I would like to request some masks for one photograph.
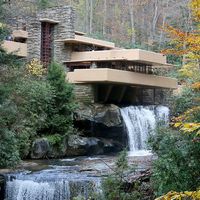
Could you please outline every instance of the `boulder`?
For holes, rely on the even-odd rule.
[[[71,156],[86,155],[87,151],[87,138],[82,137],[75,135],[71,135],[68,140],[68,147],[66,153],[67,156]]]
[[[41,159],[46,157],[47,156],[50,149],[50,146],[48,140],[45,138],[39,138],[41,139],[37,139],[33,142],[31,150],[31,158],[34,159]]]
[[[100,139],[92,137],[84,137],[76,135],[71,135],[68,140],[68,147],[66,152],[66,156],[74,156],[91,155],[98,155],[103,153],[103,144]]]
[[[81,104],[77,110],[75,112],[74,117],[76,121],[89,121],[104,125],[104,126],[109,127],[120,126],[122,123],[120,111],[119,107],[115,105],[111,104],[107,105],[99,104],[95,104],[89,105]]]
[[[111,104],[109,105],[98,105],[94,106],[95,112],[94,116],[94,120],[97,124],[98,123],[105,125],[107,127],[116,127],[121,125],[122,123],[121,119],[121,115],[119,107],[115,105]]]
[[[65,155],[68,156],[72,156],[91,155],[100,155],[108,153],[112,153],[121,151],[123,149],[123,145],[120,144],[120,143],[113,140],[105,139],[101,138],[89,137],[84,137],[76,135],[72,135],[71,137],[70,135],[68,142],[68,146],[67,151]]]
[[[40,159],[48,157],[49,158],[58,158],[70,156],[81,156],[100,155],[110,153],[118,152],[122,150],[124,145],[120,145],[122,144],[111,139],[98,138],[94,137],[85,137],[77,135],[70,135],[68,138],[64,136],[63,140],[59,146],[58,145],[54,145],[49,142],[47,138],[43,138],[37,139],[33,142],[31,152],[30,154],[32,159]]]
[[[101,139],[101,140],[103,143],[103,150],[104,154],[115,153],[123,150],[124,146],[122,144],[111,139]]]
[[[68,139],[67,137],[63,137],[62,142],[61,140],[60,144],[53,144],[49,143],[50,147],[48,153],[48,157],[51,158],[58,158],[65,157],[65,154],[67,150],[68,143]]]
[[[123,144],[124,148],[127,144],[127,138],[126,131],[124,131],[124,128],[122,119],[120,109],[118,106],[111,104],[103,105],[105,104],[99,104],[95,103],[95,104],[88,105],[84,104],[80,104],[78,109],[75,111],[74,116],[74,123],[76,128],[80,131],[81,131],[84,136],[88,137],[95,137],[99,138],[112,139]]]

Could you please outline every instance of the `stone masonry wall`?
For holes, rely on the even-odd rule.
[[[161,105],[169,106],[170,100],[171,95],[172,97],[172,92],[173,90],[161,88],[159,90],[158,87],[155,91],[155,103],[156,105],[160,104]]]
[[[60,23],[54,24],[53,47],[53,59],[58,62],[62,63],[62,61],[70,59],[71,53],[71,48],[70,46],[66,46],[63,41],[58,41],[61,40],[75,37],[74,26],[74,20],[75,20],[73,7],[68,6],[64,6],[62,7],[50,8],[37,14],[36,17],[32,17],[27,24],[28,38],[27,45],[28,43],[28,58],[29,60],[35,58],[40,59],[40,54],[41,54],[40,50],[41,46],[41,24],[40,19],[44,19],[45,18],[56,21],[60,21],[58,22]]]
[[[170,92],[168,89],[156,88],[155,91],[155,93],[153,89],[142,88],[142,100],[140,96],[136,96],[136,99],[141,99],[141,103],[140,101],[136,102],[132,102],[132,104],[136,104],[153,105],[164,105],[168,106],[169,104],[169,100]],[[74,85],[74,92],[76,101],[79,102],[83,103],[90,104],[94,103],[96,99],[96,93],[95,86],[91,84],[78,84]],[[139,93],[135,95],[139,95],[141,93]],[[133,96],[133,93],[132,94]]]
[[[143,103],[146,104],[165,105],[167,106],[169,103],[170,92],[172,92],[168,89],[159,88],[155,88],[155,92],[153,89],[143,89],[142,91],[143,99]]]
[[[74,90],[75,98],[77,102],[86,103],[86,104],[89,103],[94,103],[95,96],[94,96],[95,94],[93,86],[90,84],[78,84],[74,85]]]

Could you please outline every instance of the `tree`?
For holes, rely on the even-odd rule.
[[[192,9],[193,20],[196,28],[190,32],[178,29],[171,26],[167,26],[167,31],[170,37],[173,48],[164,50],[165,53],[182,56],[184,62],[181,70],[179,71],[183,76],[186,87],[192,92],[191,96],[193,97],[191,102],[186,102],[187,106],[183,106],[180,115],[173,118],[172,125],[178,132],[174,133],[172,129],[166,130],[161,130],[156,139],[156,137],[152,139],[154,141],[152,146],[153,150],[158,156],[158,160],[156,162],[155,160],[153,177],[157,193],[160,195],[164,193],[168,193],[156,200],[167,199],[199,199],[200,173],[199,166],[200,158],[199,154],[200,148],[200,105],[199,107],[200,99],[200,83],[200,41],[199,27],[200,17],[199,12],[200,0],[191,0],[189,7]],[[178,192],[168,192],[176,190]],[[187,192],[192,190],[194,192]],[[186,99],[191,99],[187,97]]]
[[[63,68],[60,64],[52,63],[49,68],[47,78],[54,91],[54,96],[52,106],[50,110],[49,109],[48,118],[49,119],[48,126],[49,134],[59,134],[63,135],[67,133],[71,127],[72,125],[72,112],[74,108],[74,101],[73,103],[74,98],[73,93],[73,89],[72,85],[66,82],[66,76]]]
[[[140,188],[139,183],[135,183],[135,185],[131,187],[131,189],[130,191],[126,191],[126,189],[127,177],[130,172],[134,172],[136,170],[134,169],[129,167],[128,162],[127,156],[127,152],[125,150],[121,152],[120,153],[115,163],[115,169],[113,169],[114,173],[110,175],[104,180],[103,179],[102,185],[104,197],[107,200],[111,200],[116,199],[116,200],[120,199],[127,200],[132,200],[136,199],[138,200],[143,199],[142,193],[140,190]]]
[[[181,129],[182,131],[190,133],[195,133],[196,136],[200,135],[200,118],[195,114],[199,112],[200,108],[198,104],[200,103],[198,86],[200,82],[200,32],[199,28],[200,18],[199,10],[200,4],[200,0],[192,0],[190,4],[191,10],[192,8],[193,19],[196,24],[196,29],[190,32],[185,32],[181,30],[168,26],[167,32],[168,32],[172,39],[172,44],[174,45],[174,49],[167,49],[163,52],[173,54],[184,56],[184,59],[187,58],[187,60],[184,60],[184,64],[180,72],[185,78],[189,78],[189,81],[185,80],[188,86],[193,89],[193,93],[196,94],[196,98],[192,100],[197,103],[197,105],[187,110],[180,116],[174,119],[174,126]]]

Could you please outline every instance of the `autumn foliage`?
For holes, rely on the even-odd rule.
[[[184,78],[185,85],[191,89],[195,97],[193,100],[194,104],[193,106],[186,110],[183,110],[182,114],[173,118],[171,124],[173,128],[178,129],[182,133],[188,135],[189,141],[191,141],[192,147],[197,148],[196,151],[198,153],[195,158],[197,159],[199,154],[200,132],[200,0],[191,0],[189,5],[192,12],[193,22],[196,26],[196,30],[186,32],[177,28],[171,26],[167,26],[166,32],[171,39],[170,45],[174,47],[170,49],[164,49],[163,53],[167,54],[171,54],[175,55],[182,56],[183,60],[183,66],[179,71],[180,75]],[[156,199],[157,200],[176,200],[193,199],[195,200],[200,199],[200,191],[198,188],[199,185],[197,185],[197,190],[190,192],[187,191],[183,192],[178,192],[172,191]],[[197,170],[191,173],[200,173],[197,166]],[[200,179],[197,175],[196,180]],[[191,166],[187,166],[188,170]],[[178,155],[176,155],[178,160]]]
[[[165,54],[169,54],[182,55],[192,53],[195,57],[195,59],[200,59],[200,30],[196,30],[189,33],[187,32],[185,32],[179,29],[177,29],[171,26],[167,25],[166,28],[166,30],[168,34],[172,39],[171,44],[175,47],[172,49],[166,49],[162,51]]]
[[[188,199],[192,199],[196,200],[200,199],[200,189],[199,191],[195,191],[191,192],[187,191],[178,193],[179,192],[169,192],[168,194],[158,198],[155,200],[177,200]]]
[[[168,49],[162,50],[166,54],[172,54],[184,56],[186,58],[185,62],[183,66],[179,72],[185,77],[190,79],[189,85],[191,81],[193,83],[189,87],[193,88],[194,92],[198,94],[200,89],[200,25],[199,27],[200,19],[200,0],[192,0],[189,5],[192,11],[193,16],[193,20],[196,24],[196,30],[189,32],[185,32],[179,29],[174,28],[170,26],[167,26],[167,32],[171,38],[171,43],[175,47],[172,49]],[[197,98],[193,100],[197,102],[197,106],[194,107],[187,110],[181,115],[177,117],[173,118],[173,123],[172,123],[175,128],[178,128],[185,133],[194,133],[196,137],[200,135],[200,126],[199,117],[195,118],[196,114],[200,112],[200,106],[198,106],[200,100]]]

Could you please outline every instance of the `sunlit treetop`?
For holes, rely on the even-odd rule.
[[[193,15],[195,20],[199,22],[200,20],[200,0],[193,0],[190,2],[190,6],[192,10]]]
[[[196,28],[197,29],[190,32],[185,32],[181,30],[168,25],[167,25],[165,30],[171,39],[171,43],[174,48],[170,49],[166,49],[161,52],[165,54],[183,55],[190,53],[193,53],[193,58],[199,60],[200,58],[200,26],[197,24]],[[199,23],[200,21],[200,0],[192,0],[189,5],[192,11],[193,16],[193,20]]]

